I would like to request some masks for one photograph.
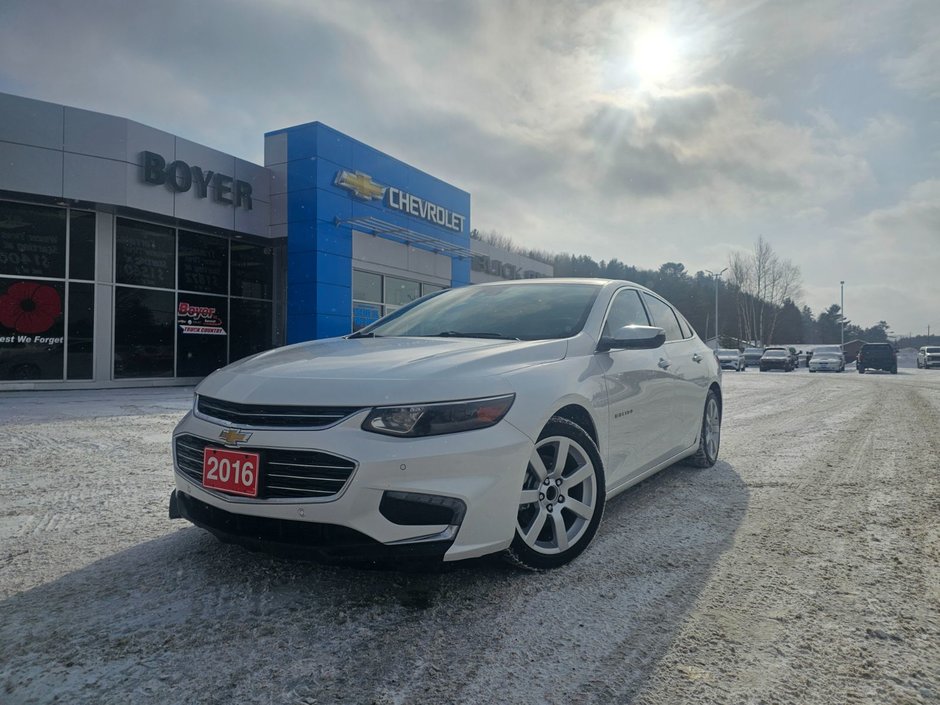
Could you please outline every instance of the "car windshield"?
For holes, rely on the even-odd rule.
[[[745,354],[762,354],[764,350],[757,348],[748,348],[745,350]]]
[[[824,347],[818,347],[813,351],[815,355],[826,353],[840,354],[842,352],[840,346],[828,346]]]
[[[725,349],[720,349],[717,351],[717,355],[722,356],[733,356],[735,357],[739,355],[739,353],[737,350]]]
[[[826,352],[822,353],[813,356],[821,360],[839,360],[840,355],[836,353]]]
[[[925,349],[925,353],[930,354],[936,354],[940,353],[940,347],[926,347]]]
[[[764,357],[787,357],[788,353],[782,350],[770,350],[765,352]]]
[[[567,338],[581,331],[601,287],[597,284],[583,283],[533,283],[473,286],[445,291],[421,300],[358,332],[351,337],[457,337],[532,340]]]

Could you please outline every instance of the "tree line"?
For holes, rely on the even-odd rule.
[[[802,281],[799,267],[789,260],[780,257],[766,240],[759,238],[751,251],[734,251],[729,255],[726,277],[717,278],[703,271],[691,273],[679,262],[665,262],[658,270],[642,269],[615,259],[595,261],[591,256],[551,252],[516,246],[510,237],[494,232],[484,234],[474,230],[470,236],[499,247],[553,265],[555,277],[611,278],[629,280],[659,293],[679,309],[704,340],[715,336],[715,299],[717,286],[719,339],[724,347],[781,344],[838,344],[841,340],[841,309],[837,303],[816,315],[807,305],[799,305]],[[870,342],[888,342],[889,325],[883,320],[868,328],[845,320],[845,341],[860,339]]]

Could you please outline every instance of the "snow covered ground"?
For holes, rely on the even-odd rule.
[[[712,470],[671,467],[611,502],[595,542],[583,556],[564,569],[542,574],[523,573],[490,559],[424,573],[348,569],[267,556],[220,544],[202,530],[166,517],[172,478],[169,433],[191,402],[191,388],[0,394],[0,703],[610,703],[940,703],[940,372],[903,369],[896,375],[795,373],[727,373],[722,461]]]

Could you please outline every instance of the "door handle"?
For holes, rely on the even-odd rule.
[[[661,357],[658,363],[658,366],[664,370],[668,368],[671,364],[669,361]]]
[[[702,357],[702,356],[697,353],[694,353],[692,357],[692,358],[695,362],[700,363],[703,358]]]

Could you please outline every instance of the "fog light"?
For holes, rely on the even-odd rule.
[[[379,508],[381,515],[394,524],[407,526],[426,525],[444,525],[453,526],[461,524],[467,507],[462,500],[450,497],[397,491],[384,491]]]

